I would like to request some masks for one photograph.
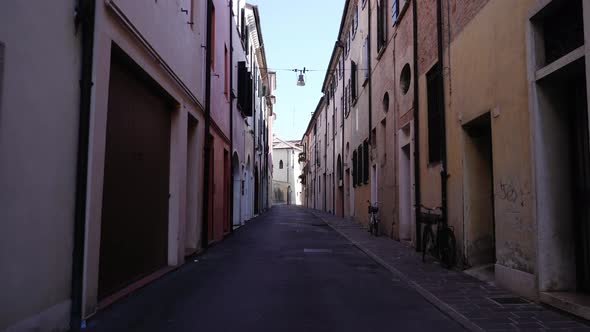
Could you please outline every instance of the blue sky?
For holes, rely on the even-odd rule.
[[[283,139],[301,139],[313,112],[322,94],[321,88],[332,50],[336,40],[344,4],[344,0],[298,0],[294,1],[278,0],[250,0],[248,2],[259,6],[261,25],[268,65],[271,69],[300,69],[304,67],[322,71],[313,71],[306,74],[306,86],[300,87],[296,85],[297,73],[277,70],[277,89],[276,93],[277,101],[274,108],[277,118],[274,124],[274,134]]]

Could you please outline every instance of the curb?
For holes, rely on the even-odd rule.
[[[321,215],[316,214],[315,212],[311,211],[313,215],[320,219],[328,225],[335,231],[345,238],[376,262],[397,276],[401,280],[405,282],[429,302],[468,330],[473,331],[485,331],[484,329],[478,326],[466,317],[441,300],[433,294],[418,284],[413,281],[406,275],[386,262],[370,250],[365,247],[342,232],[331,224]]]

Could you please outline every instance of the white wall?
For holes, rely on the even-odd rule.
[[[4,82],[0,103],[0,193],[0,322],[0,331],[10,327],[20,330],[34,330],[41,325],[43,330],[66,330],[69,325],[76,169],[80,65],[79,34],[75,34],[73,13],[76,1],[28,1],[8,0],[2,2],[0,13],[0,42],[5,44]]]

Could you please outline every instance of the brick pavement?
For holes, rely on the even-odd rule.
[[[420,253],[401,243],[385,237],[373,237],[358,223],[315,210],[307,210],[328,224],[369,256],[406,282],[434,305],[470,330],[479,331],[590,331],[589,323],[532,302],[524,304],[500,305],[489,298],[508,297],[516,297],[511,292],[481,281],[459,271],[444,269],[433,261],[422,262]]]

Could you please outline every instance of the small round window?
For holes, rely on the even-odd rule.
[[[388,112],[389,108],[390,100],[388,92],[386,92],[383,97],[382,103],[384,112]]]
[[[411,80],[411,70],[409,64],[405,64],[405,65],[402,70],[400,80],[400,86],[401,90],[404,95],[409,91]]]

